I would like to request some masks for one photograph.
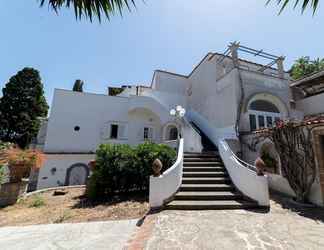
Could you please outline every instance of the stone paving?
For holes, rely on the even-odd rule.
[[[246,249],[250,250],[269,249],[282,249],[286,250],[295,249],[324,249],[324,208],[312,208],[298,209],[289,203],[287,199],[275,195],[271,203],[271,211],[263,211],[230,210],[220,211],[164,211],[158,214],[151,236],[146,245],[146,250],[163,249],[183,249],[187,250],[196,249],[202,250],[217,249]]]
[[[56,250],[66,249],[73,250],[102,250],[100,249],[119,250],[123,248],[129,237],[136,228],[136,224],[138,220],[124,220],[120,221],[94,222],[85,223],[65,224],[57,224],[41,225],[18,227],[6,227],[0,228],[0,249],[3,250]]]

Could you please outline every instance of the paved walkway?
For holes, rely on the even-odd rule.
[[[35,249],[39,250],[48,249],[72,249],[81,250],[88,249],[99,250],[103,249],[118,250],[126,249],[131,250],[145,249],[150,250],[161,249],[183,250],[236,249],[258,250],[263,249],[281,249],[285,250],[300,249],[310,250],[317,249],[324,249],[324,208],[318,208],[298,209],[279,196],[273,196],[270,212],[262,211],[231,210],[219,211],[164,211],[146,216],[144,220],[129,220],[71,224],[56,224],[36,226],[0,228],[0,250],[26,250]]]
[[[215,249],[219,250],[224,249],[234,250],[249,249],[253,250],[266,249],[281,249],[285,250],[296,249],[324,249],[324,209],[311,209],[297,210],[279,197],[275,197],[271,202],[271,211],[267,213],[239,210],[215,211],[164,211],[157,215],[156,221],[151,235],[146,244],[146,250],[163,249],[168,249],[172,250],[181,249],[188,250],[195,249],[204,250]]]
[[[136,224],[138,220],[125,220],[123,221],[93,222],[86,223],[66,224],[59,224],[41,225],[21,227],[8,227],[0,228],[0,249],[3,250],[56,250],[60,249],[79,250],[83,250],[87,249],[96,250],[106,249],[113,250],[119,250],[123,248],[130,236],[136,228]]]

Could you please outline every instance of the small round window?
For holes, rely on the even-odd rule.
[[[74,129],[74,131],[80,131],[80,127],[79,126],[75,126]]]

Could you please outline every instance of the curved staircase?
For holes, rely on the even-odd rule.
[[[258,207],[258,203],[244,197],[234,186],[218,153],[217,149],[209,139],[198,127],[192,124],[195,130],[199,131],[204,149],[202,153],[184,153],[183,177],[179,192],[176,193],[172,201],[165,206],[166,209],[182,210],[223,209],[239,209],[254,208]]]

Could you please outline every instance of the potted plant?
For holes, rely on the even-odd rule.
[[[264,151],[263,153],[262,151],[261,158],[264,162],[266,167],[266,171],[270,173],[276,174],[277,172],[277,162],[268,152]]]
[[[23,195],[26,191],[28,183],[28,178],[32,170],[36,170],[40,168],[43,164],[45,160],[45,156],[42,152],[34,150],[23,150],[16,148],[11,148],[2,152],[2,159],[5,159],[7,163],[7,167],[9,171],[9,182],[2,184],[0,190],[0,206],[5,206],[10,205],[16,203],[19,197]]]

